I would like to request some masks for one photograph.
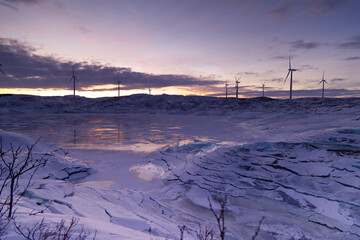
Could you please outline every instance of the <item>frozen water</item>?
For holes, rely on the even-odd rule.
[[[130,168],[129,170],[133,173],[136,178],[147,182],[152,182],[157,179],[163,177],[165,172],[162,167],[156,165],[152,163],[147,163],[149,164],[136,165]]]
[[[0,131],[5,146],[9,146],[9,142],[20,144],[30,144],[40,135],[44,139],[37,148],[36,153],[50,151],[60,146],[67,151],[58,152],[45,168],[34,178],[34,184],[24,195],[18,206],[17,217],[27,224],[33,224],[43,217],[53,222],[76,215],[89,230],[98,229],[98,239],[179,239],[178,225],[186,225],[185,239],[196,239],[196,232],[200,226],[217,227],[213,216],[209,209],[208,197],[215,199],[225,195],[229,196],[229,202],[226,209],[227,239],[251,239],[261,218],[265,216],[258,239],[358,239],[360,235],[360,176],[360,137],[358,126],[360,120],[359,99],[296,99],[290,105],[287,101],[264,99],[242,99],[238,101],[212,98],[169,96],[147,96],[143,95],[120,99],[44,98],[21,96],[0,96],[1,113],[0,128],[12,132]],[[33,210],[45,210],[43,214],[31,216],[27,213]],[[8,239],[17,239],[15,234],[10,231]]]

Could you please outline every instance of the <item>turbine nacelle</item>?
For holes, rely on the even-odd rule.
[[[69,82],[69,84],[72,80],[76,81],[77,79],[77,77],[74,72],[74,67],[72,70],[72,76]]]
[[[289,56],[289,65],[288,72],[285,78],[284,83],[284,85],[286,81],[290,74],[290,95],[289,99],[292,100],[292,90],[293,76],[292,72],[297,71],[299,70],[297,69],[292,68],[291,63],[291,56]]]
[[[324,83],[328,84],[328,83],[324,78],[324,71],[323,73],[322,80],[316,85],[318,85],[322,83]]]
[[[77,76],[73,75],[70,80],[69,83],[73,80],[76,81],[77,80]]]
[[[72,76],[69,82],[69,85],[72,80],[73,82],[73,94],[75,98],[75,89],[76,81],[79,81],[77,79],[77,75],[76,77],[74,70],[74,66],[72,69]]]
[[[323,73],[322,80],[316,85],[318,85],[322,83],[322,97],[324,100],[325,92],[324,94],[325,90],[325,86],[324,88],[325,83],[328,84],[324,77],[324,71]]]
[[[318,85],[324,82],[324,83],[328,84],[329,83],[325,80],[321,80],[317,85]]]
[[[235,82],[236,96],[236,100],[238,97],[238,93],[239,85],[240,81],[239,81],[241,78],[241,76],[237,77],[235,75]]]
[[[284,81],[284,83],[285,83],[291,71],[292,72],[297,71],[300,69],[296,69],[292,68],[291,63],[291,58],[289,55],[289,64],[288,73]]]

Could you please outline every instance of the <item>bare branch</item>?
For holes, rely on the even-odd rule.
[[[184,225],[180,226],[178,226],[178,227],[180,231],[180,240],[183,240],[184,232],[186,228],[186,226]]]
[[[0,213],[7,211],[8,215],[8,218],[11,218],[13,214],[13,208],[18,202],[22,196],[21,192],[24,192],[30,187],[32,179],[39,168],[44,166],[48,160],[53,154],[49,153],[42,154],[40,158],[33,158],[33,150],[36,144],[40,141],[40,137],[36,142],[30,146],[26,146],[26,152],[27,153],[23,154],[24,151],[20,144],[16,149],[11,142],[10,145],[10,149],[4,152],[3,149],[1,136],[0,139],[0,148],[1,168],[0,175],[2,182],[0,186],[0,197],[4,192],[5,188],[8,188],[8,195],[5,201],[1,203]],[[19,183],[21,176],[22,176],[28,173],[30,174],[22,188],[20,188]],[[7,208],[4,207],[6,204]]]
[[[260,228],[264,219],[266,218],[264,217],[263,216],[259,222],[257,229],[253,237],[252,236],[252,240],[255,240],[258,235],[260,231]]]
[[[212,240],[214,239],[215,231],[214,229],[206,227],[205,228],[204,230],[203,230],[200,225],[200,230],[195,232],[197,233],[196,234],[199,240]]]
[[[220,232],[220,236],[221,240],[224,240],[225,238],[226,227],[225,226],[225,210],[227,202],[227,197],[226,195],[223,199],[219,199],[218,202],[220,205],[220,211],[219,215],[216,213],[213,207],[211,202],[210,197],[208,197],[209,205],[211,211],[215,217],[217,221],[218,227]]]
[[[49,223],[45,223],[45,220],[43,219],[38,223],[31,227],[25,227],[17,223],[14,219],[15,231],[16,233],[21,236],[27,240],[86,240],[90,234],[84,231],[84,227],[82,225],[78,232],[74,231],[77,226],[80,219],[73,217],[70,221],[68,227],[65,220],[63,219],[58,223],[54,226],[53,224]],[[97,239],[96,238],[96,231],[94,234],[93,240]]]

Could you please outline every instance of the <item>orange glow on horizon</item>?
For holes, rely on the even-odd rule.
[[[83,92],[84,91],[100,90],[110,90],[118,87],[117,85],[113,84],[106,84],[102,85],[94,85],[87,87],[83,87],[81,88]]]
[[[49,96],[61,96],[70,95],[72,92],[72,90],[59,89],[55,88],[51,88],[47,89],[39,88],[1,88],[0,90],[0,94],[21,94],[30,95]]]
[[[73,95],[73,90],[69,89],[63,89],[51,88],[47,89],[41,88],[0,88],[0,94],[22,94],[27,95],[50,96],[58,96]],[[112,84],[108,84],[104,85],[96,85],[86,88],[82,88],[82,90],[76,90],[76,95],[90,98],[109,97],[117,97],[118,95],[117,90],[105,90],[108,89],[113,89],[117,87],[116,85]],[[151,89],[151,95],[160,95],[164,94],[175,95],[194,95],[205,96],[213,93],[194,90],[189,87],[166,87],[162,88]],[[149,94],[149,89],[148,88],[144,89],[124,90],[120,91],[121,96],[126,96],[136,94]],[[104,89],[103,91],[91,91],[94,90],[99,90]]]

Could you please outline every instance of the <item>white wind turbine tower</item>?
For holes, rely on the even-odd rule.
[[[288,73],[284,81],[284,83],[285,83],[289,75],[290,75],[290,95],[289,99],[292,100],[292,90],[293,76],[293,72],[299,70],[297,69],[293,69],[291,66],[291,59],[289,55],[289,66]]]
[[[325,83],[328,84],[326,80],[324,78],[324,71],[323,73],[322,79],[318,84],[318,86],[321,82],[322,84],[322,97],[324,100],[324,87]]]
[[[69,82],[69,84],[72,80],[73,82],[73,94],[75,98],[75,89],[77,78],[77,77],[74,72],[74,66],[72,69],[72,76]]]
[[[262,94],[263,92],[262,97],[265,97],[265,93],[264,95],[265,90],[264,92],[265,87],[265,83],[262,83]]]
[[[5,76],[7,76],[4,71],[0,68],[0,72]],[[0,67],[2,67],[2,64],[0,64]]]
[[[226,80],[225,87],[226,99],[228,96],[228,85],[229,85],[227,81]]]
[[[236,77],[235,75],[235,81],[236,95],[236,100],[238,97],[238,90],[240,81],[238,81],[242,78],[240,77]]]
[[[121,80],[120,82],[119,77],[117,77],[118,91],[118,97],[120,97],[120,88]]]

